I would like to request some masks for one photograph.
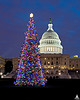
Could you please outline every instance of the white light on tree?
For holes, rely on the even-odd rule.
[[[31,13],[30,15],[31,19],[33,17],[33,13]]]

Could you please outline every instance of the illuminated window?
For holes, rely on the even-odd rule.
[[[51,71],[51,74],[53,74],[53,71]]]
[[[52,69],[54,68],[52,67],[51,67]]]
[[[55,46],[54,51],[56,51],[56,47]]]
[[[57,47],[55,48],[56,50],[57,52]]]
[[[46,48],[45,46],[45,50],[46,52]]]
[[[48,62],[48,65],[50,65],[50,62]]]
[[[59,53],[59,49],[58,47],[58,51]]]
[[[50,68],[50,66],[47,67]]]
[[[51,46],[51,50],[52,52],[52,48]]]
[[[45,58],[44,58],[45,60],[47,59]]]
[[[47,47],[47,51],[50,51],[50,47]]]
[[[75,72],[78,73],[78,71]]]
[[[44,68],[47,68],[45,65]]]
[[[53,51],[55,51],[54,48],[53,46]]]
[[[47,69],[46,73],[49,74],[49,71]]]

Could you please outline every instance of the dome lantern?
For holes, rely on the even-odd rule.
[[[51,21],[51,17],[49,22],[47,31],[51,30],[52,32],[53,30],[52,25],[53,27],[53,25]]]
[[[49,23],[50,25],[51,23],[51,17]]]

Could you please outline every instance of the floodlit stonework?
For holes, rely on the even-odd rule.
[[[0,56],[0,72],[4,73],[5,63],[5,58],[4,58]]]
[[[47,78],[53,77],[52,78],[56,77],[63,78],[69,78],[70,77],[68,72],[69,64],[69,55],[67,54],[41,54],[40,57],[42,66],[45,74]]]

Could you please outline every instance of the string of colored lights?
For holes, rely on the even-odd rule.
[[[46,80],[43,73],[42,67],[40,63],[40,59],[38,47],[38,43],[37,41],[38,39],[37,34],[35,28],[35,23],[33,19],[34,18],[30,18],[30,20],[27,26],[28,27],[26,32],[25,35],[25,40],[22,47],[21,46],[22,51],[21,49],[21,54],[19,64],[16,72],[17,72],[16,82],[15,80],[14,84],[17,85],[30,85],[34,86],[35,85],[39,86],[41,85],[45,85]]]

